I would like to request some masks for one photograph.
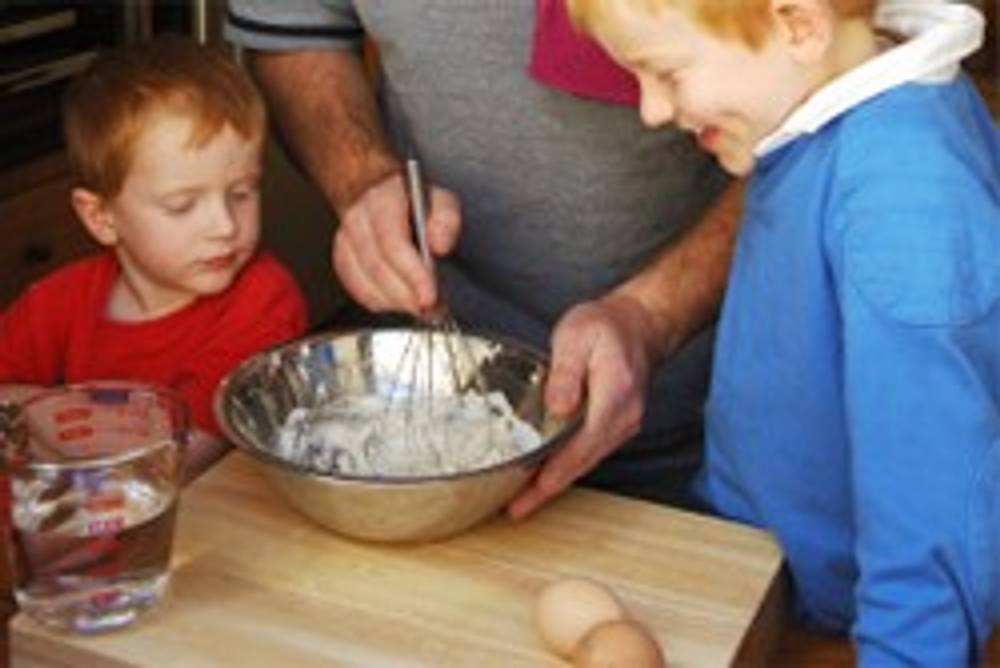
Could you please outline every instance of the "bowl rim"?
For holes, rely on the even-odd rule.
[[[230,425],[223,410],[226,391],[230,384],[250,366],[260,364],[263,358],[295,348],[333,340],[340,337],[379,334],[406,333],[421,331],[421,327],[392,326],[388,327],[366,327],[329,330],[312,334],[263,349],[243,360],[221,379],[213,395],[213,411],[218,425],[229,443],[258,460],[299,476],[327,483],[360,483],[393,487],[468,479],[487,475],[501,469],[518,466],[535,459],[541,459],[552,450],[561,445],[580,427],[583,421],[583,411],[579,410],[564,419],[564,423],[557,433],[537,447],[514,457],[487,466],[454,473],[416,476],[367,476],[317,472],[293,464],[267,451],[255,447],[245,442]],[[548,369],[549,356],[535,346],[513,338],[494,334],[484,330],[463,328],[462,333],[515,348],[533,358]]]

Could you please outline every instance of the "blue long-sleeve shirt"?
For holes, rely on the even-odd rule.
[[[761,159],[752,178],[719,328],[709,404],[706,465],[697,488],[721,514],[774,530],[787,555],[801,612],[815,623],[852,632],[861,665],[962,666],[975,660],[1000,612],[1000,136],[985,107],[965,77],[947,84],[904,84],[877,96]]]

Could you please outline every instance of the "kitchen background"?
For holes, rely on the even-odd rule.
[[[203,41],[220,42],[225,0],[0,0],[0,233],[5,242],[0,245],[0,307],[8,302],[33,280],[75,256],[95,248],[69,210],[68,197],[69,180],[60,150],[59,98],[67,81],[90,61],[98,48],[167,31],[191,34]],[[321,199],[288,162],[278,145],[272,141],[268,155],[263,194],[264,244],[292,269],[306,293],[314,326],[334,320],[347,301],[329,271],[329,247],[333,218]],[[996,37],[999,0],[978,2],[989,18],[987,45],[967,63],[1000,119],[1000,50]]]
[[[225,0],[0,0],[0,236],[0,308],[18,294],[28,283],[75,256],[95,249],[68,207],[69,181],[61,151],[59,100],[67,81],[89,63],[98,49],[124,41],[142,39],[161,32],[179,32],[193,35],[203,41],[220,42]],[[308,298],[311,320],[316,324],[330,321],[346,301],[330,274],[328,252],[333,219],[320,198],[289,164],[275,141],[269,146],[263,194],[264,244],[293,270]]]

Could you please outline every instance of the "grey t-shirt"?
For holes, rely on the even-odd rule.
[[[250,49],[358,48],[365,32],[377,41],[383,69],[381,100],[390,131],[401,152],[414,151],[420,158],[427,178],[459,194],[463,209],[463,232],[455,255],[440,268],[450,305],[464,326],[492,330],[546,348],[551,327],[570,306],[604,293],[642,268],[688,225],[697,221],[726,181],[721,172],[678,131],[644,129],[634,108],[581,99],[536,83],[528,74],[535,0],[282,0],[231,0],[227,34],[232,41]],[[668,499],[673,468],[690,469],[698,440],[710,349],[710,335],[706,332],[658,370],[641,437],[601,469],[596,482],[626,492]]]

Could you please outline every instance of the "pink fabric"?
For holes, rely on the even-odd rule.
[[[530,63],[527,71],[533,78],[546,85],[578,96],[617,104],[636,106],[639,100],[638,86],[633,76],[614,62],[594,41],[575,31],[570,21],[564,0],[536,0],[536,21]]]

